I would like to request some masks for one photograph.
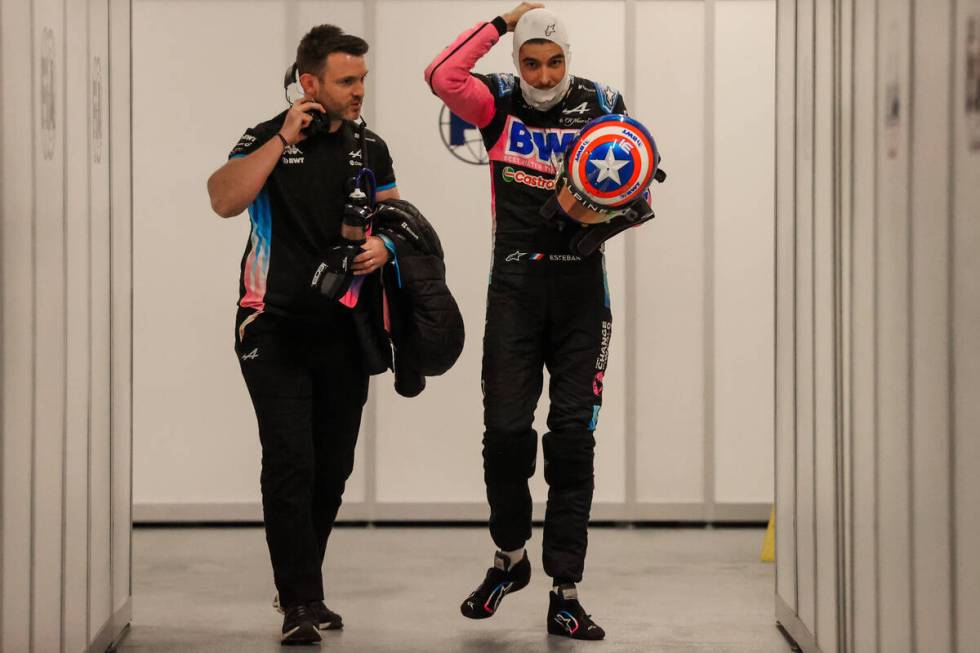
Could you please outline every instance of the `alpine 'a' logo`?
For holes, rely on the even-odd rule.
[[[568,109],[563,109],[561,113],[565,115],[572,114],[585,114],[588,110],[588,103],[584,101],[576,107]]]

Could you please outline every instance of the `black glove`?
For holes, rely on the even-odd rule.
[[[582,227],[571,237],[569,242],[572,253],[582,257],[587,257],[597,250],[603,242],[632,227],[637,226],[655,217],[653,210],[645,200],[641,197],[629,205],[625,213],[615,217],[607,222]]]
[[[320,294],[330,299],[338,299],[344,295],[350,285],[353,276],[351,271],[354,258],[361,253],[361,247],[365,241],[346,241],[329,249],[324,259],[317,268],[312,278],[311,287],[317,289]]]

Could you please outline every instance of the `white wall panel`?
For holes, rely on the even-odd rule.
[[[822,652],[831,653],[838,651],[836,612],[839,588],[837,581],[837,542],[836,503],[838,479],[836,474],[837,428],[836,391],[837,384],[836,325],[838,310],[836,291],[837,247],[837,186],[834,159],[837,154],[834,130],[836,105],[833,6],[832,0],[815,0],[814,115],[814,146],[813,281],[813,393],[815,536],[815,590],[816,594],[815,635]]]
[[[797,174],[796,271],[797,288],[795,321],[797,331],[796,350],[797,368],[795,405],[797,424],[796,500],[797,522],[797,567],[804,571],[798,574],[798,613],[805,623],[814,624],[816,617],[816,599],[815,570],[816,566],[815,485],[814,379],[813,326],[814,315],[813,278],[814,272],[813,247],[814,211],[814,153],[813,149],[814,115],[814,32],[815,0],[803,0],[797,3],[797,115],[796,120]]]
[[[839,271],[835,285],[838,295],[837,350],[837,378],[838,448],[835,452],[839,461],[836,467],[841,493],[833,490],[838,509],[837,531],[845,542],[853,541],[854,524],[853,513],[849,510],[847,498],[854,494],[852,408],[847,399],[853,392],[851,372],[852,340],[849,326],[852,322],[851,288],[848,279],[853,279],[853,214],[852,210],[854,143],[848,136],[853,133],[854,88],[850,81],[850,73],[854,68],[854,28],[852,0],[840,0],[833,9],[840,35],[835,46],[838,67],[835,71],[838,83],[835,87],[838,97],[835,130],[838,135],[836,155],[838,162],[836,205],[838,214],[837,263],[834,269]],[[839,606],[837,624],[840,633],[839,651],[851,651],[848,606],[852,603],[854,567],[850,564],[853,557],[847,547],[834,542],[832,549],[837,553],[839,568],[839,596],[842,602]]]
[[[132,16],[130,0],[110,0],[110,112],[113,117],[109,129],[111,238],[111,318],[110,327],[112,335],[111,366],[111,503],[112,548],[111,552],[112,610],[114,615],[125,606],[131,595],[130,569],[131,552],[132,459],[133,341],[133,278],[132,192],[131,51]]]
[[[637,500],[642,502],[699,503],[704,499],[704,307],[702,301],[691,301],[705,294],[704,259],[705,19],[704,3],[684,0],[637,3],[636,58],[637,78],[633,114],[650,129],[664,158],[668,181],[653,188],[653,204],[659,217],[636,231],[637,275],[636,317],[637,399],[636,406]]]
[[[910,6],[908,0],[882,0],[879,6],[879,123],[879,198],[878,229],[879,239],[878,356],[879,456],[880,466],[878,505],[880,572],[879,579],[882,650],[898,653],[911,650],[911,566],[910,527],[909,390],[910,366],[909,361],[908,288],[908,201],[909,85],[909,30]]]
[[[0,240],[3,290],[1,310],[3,359],[2,459],[2,528],[0,532],[0,573],[2,577],[0,600],[0,649],[7,651],[26,650],[30,638],[31,548],[31,504],[23,498],[30,497],[34,383],[33,376],[34,345],[33,334],[33,195],[34,149],[30,124],[25,124],[23,108],[16,102],[0,102],[2,150],[2,165],[0,202],[2,207],[2,236]],[[33,59],[31,47],[31,2],[22,1],[0,3],[0,77],[5,97],[9,89],[15,89],[33,105],[33,68],[23,63]]]
[[[912,188],[910,230],[911,301],[912,415],[911,483],[913,495],[912,508],[913,593],[913,650],[952,651],[951,551],[949,461],[950,442],[949,397],[949,232],[951,167],[949,110],[952,100],[949,76],[936,73],[951,70],[951,0],[935,0],[928,3],[914,3],[914,29],[911,107]]]
[[[397,397],[387,374],[376,383],[378,414],[377,500],[383,502],[430,502],[434,501],[485,502],[481,452],[483,426],[480,381],[482,341],[491,239],[489,167],[466,164],[455,159],[445,148],[439,136],[439,112],[443,103],[429,92],[423,79],[424,68],[458,33],[482,20],[490,20],[501,8],[490,2],[449,3],[437,1],[425,2],[378,2],[374,84],[370,90],[375,93],[375,123],[390,147],[402,197],[417,205],[439,232],[446,254],[447,281],[459,304],[466,328],[466,346],[454,368],[442,377],[427,380],[427,389],[417,398],[409,400]],[[478,72],[511,71],[510,51],[502,42],[477,65]],[[406,25],[427,24],[426,38],[403,38]],[[439,452],[439,465],[416,452]],[[419,126],[412,130],[397,129],[407,123]]]
[[[714,60],[715,76],[714,107],[714,320],[714,378],[715,498],[717,502],[771,503],[773,494],[773,368],[774,180],[775,5],[767,0],[748,0],[716,3]]]
[[[795,240],[796,181],[795,172],[796,136],[796,3],[782,2],[777,5],[776,28],[776,86],[775,107],[776,113],[775,226],[775,320],[775,374],[777,379],[796,379],[795,316],[796,311]],[[775,504],[775,556],[777,593],[793,610],[797,610],[795,509],[796,503],[796,473],[795,383],[777,383],[775,389]]]
[[[64,6],[57,0],[34,2],[33,33],[35,84],[34,92],[35,186],[35,240],[34,247],[35,311],[34,465],[31,498],[33,503],[32,614],[32,645],[41,650],[53,650],[60,646],[61,632],[60,618],[54,628],[43,616],[60,613],[61,599],[62,482],[65,406],[65,284],[64,153],[65,110],[64,93]]]
[[[793,161],[779,160],[780,170],[791,163],[814,181],[814,211],[780,207],[779,225],[789,219],[814,239],[797,238],[797,255],[813,256],[810,277],[797,277],[797,301],[812,302],[815,328],[793,322],[779,307],[777,333],[792,327],[797,346],[794,419],[814,423],[812,432],[797,431],[797,438],[817,437],[812,461],[798,455],[793,471],[779,465],[779,479],[812,465],[816,502],[809,507],[777,493],[779,515],[788,510],[798,533],[813,528],[816,558],[803,557],[803,541],[778,568],[776,616],[805,651],[963,651],[975,649],[980,580],[977,566],[964,562],[980,541],[973,504],[978,490],[965,460],[976,459],[977,390],[975,324],[978,318],[975,253],[980,240],[976,226],[980,117],[974,135],[969,130],[978,103],[961,95],[978,89],[977,66],[970,71],[964,64],[967,54],[980,62],[980,5],[976,5],[972,40],[955,2],[816,0],[816,60],[798,61],[795,82],[804,96],[816,72],[814,140],[795,140]],[[778,152],[784,152],[786,124],[801,120],[802,105],[795,111],[779,111]],[[815,611],[804,609],[804,580],[816,589]],[[794,573],[800,582],[796,607],[792,584],[781,582],[785,573]],[[784,0],[779,13],[801,8],[804,3]],[[780,397],[779,416],[791,408],[788,392]],[[781,364],[776,387],[788,380]]]
[[[852,439],[852,495],[849,507],[852,515],[853,533],[848,552],[853,576],[849,612],[850,640],[854,651],[875,651],[877,644],[877,532],[873,516],[877,499],[876,352],[874,347],[876,330],[876,206],[876,129],[878,110],[874,80],[876,68],[876,3],[857,0],[854,4],[854,79],[863,81],[854,85],[853,130],[847,137],[853,138],[853,173],[851,269],[851,393],[848,399],[852,418],[849,425]]]
[[[118,21],[114,42],[116,86],[113,209],[120,220],[115,231],[110,230],[109,150],[94,147],[96,138],[108,138],[108,82],[93,72],[96,58],[109,70],[107,2],[73,3],[47,0],[35,3],[4,3],[0,8],[0,83],[4,98],[21,98],[4,104],[0,134],[2,144],[3,273],[0,282],[3,305],[3,432],[0,451],[3,479],[0,570],[3,601],[0,610],[0,650],[28,652],[106,650],[129,620],[130,456],[130,344],[129,215],[129,24]],[[129,0],[114,0],[116,16],[128,17]]]
[[[254,414],[233,350],[235,309],[240,261],[250,228],[246,214],[224,221],[213,214],[204,183],[211,172],[221,165],[244,130],[283,111],[282,75],[287,67],[283,5],[274,2],[224,1],[194,3],[138,0],[133,7],[134,37],[133,64],[138,73],[134,78],[134,252],[136,258],[134,428],[138,436],[134,453],[134,498],[141,503],[258,502],[260,448]],[[187,56],[160,56],[191,48]],[[220,469],[235,470],[228,474],[214,473]]]
[[[103,508],[111,503],[110,418],[111,341],[110,322],[110,259],[109,130],[109,0],[95,0],[89,4],[90,51],[93,68],[97,59],[103,70],[102,105],[105,109],[101,130],[102,140],[92,139],[93,153],[99,153],[100,161],[93,160],[90,170],[91,266],[91,401],[89,451],[90,462],[89,491],[90,538],[89,545],[89,632],[93,637],[112,615],[110,563],[111,515]]]
[[[952,238],[953,313],[951,334],[953,349],[952,401],[955,439],[953,444],[952,473],[955,500],[954,561],[955,592],[954,601],[955,653],[966,653],[974,649],[980,637],[980,558],[974,553],[980,549],[980,478],[976,471],[976,461],[980,459],[980,366],[980,260],[980,222],[977,218],[977,208],[980,204],[980,98],[978,88],[980,71],[980,2],[956,2],[955,36],[953,40],[953,156],[954,168]],[[968,58],[972,58],[972,67],[968,67]],[[968,106],[967,97],[973,98]]]
[[[87,605],[88,583],[88,469],[90,350],[90,288],[89,189],[90,141],[94,87],[90,73],[89,54],[88,3],[66,3],[66,88],[64,106],[76,108],[66,113],[66,196],[65,267],[70,272],[66,277],[66,319],[68,326],[66,337],[66,385],[64,523],[64,605],[73,607],[63,612],[63,649],[72,652],[84,651],[88,643],[88,616],[83,607]]]

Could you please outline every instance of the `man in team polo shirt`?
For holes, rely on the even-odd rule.
[[[296,77],[305,95],[280,115],[246,130],[225,164],[207,180],[213,210],[225,219],[248,211],[252,228],[242,260],[235,347],[256,414],[262,448],[261,482],[265,528],[277,591],[277,604],[284,613],[282,643],[313,643],[321,640],[319,630],[342,628],[341,617],[325,607],[321,569],[327,541],[341,502],[345,483],[352,470],[355,446],[369,382],[348,307],[311,289],[311,279],[324,257],[340,241],[341,221],[352,178],[368,163],[375,177],[376,201],[398,197],[391,157],[383,140],[370,130],[356,128],[365,92],[367,42],[332,25],[319,25],[302,38],[297,50]],[[354,276],[372,275],[388,261],[389,253],[381,239],[369,236],[351,266]]]

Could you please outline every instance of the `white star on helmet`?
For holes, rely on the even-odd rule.
[[[600,183],[607,178],[613,179],[617,185],[622,183],[619,174],[620,169],[628,164],[629,160],[619,160],[615,158],[614,148],[609,146],[604,161],[592,160],[588,161],[599,169],[599,175],[595,183]]]

